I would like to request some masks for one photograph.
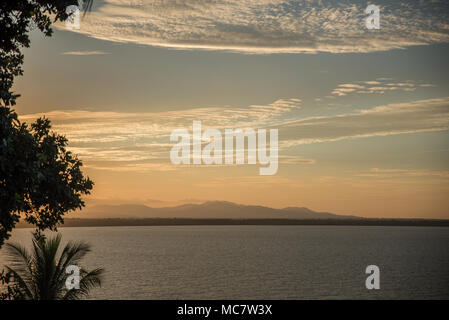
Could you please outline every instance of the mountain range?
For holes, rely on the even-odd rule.
[[[224,201],[209,201],[199,204],[187,204],[170,207],[160,207],[156,208],[138,204],[106,205],[91,205],[82,210],[84,211],[69,214],[71,218],[90,218],[94,219],[111,218],[182,218],[205,219],[360,219],[360,217],[347,215],[340,215],[327,212],[316,212],[304,207],[288,207],[279,209],[255,205],[245,205]]]

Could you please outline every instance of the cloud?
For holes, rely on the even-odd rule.
[[[280,99],[268,105],[251,105],[244,108],[217,107],[211,108],[199,108],[175,111],[139,113],[103,112],[95,112],[83,110],[55,111],[43,113],[23,115],[19,118],[23,121],[30,122],[39,117],[45,116],[51,119],[55,131],[66,136],[70,142],[70,149],[86,161],[87,166],[98,169],[119,171],[174,170],[178,168],[170,164],[169,157],[169,151],[172,146],[169,137],[173,130],[181,128],[191,129],[193,120],[201,120],[203,129],[210,128],[224,129],[229,128],[262,128],[282,123],[292,110],[300,110],[301,99]],[[314,160],[285,158],[288,163],[310,163]]]
[[[338,87],[344,88],[348,88],[361,89],[365,88],[364,86],[357,84],[349,83],[351,84],[339,84]]]
[[[184,49],[225,50],[248,53],[306,53],[329,52],[334,53],[382,51],[418,45],[426,45],[449,42],[449,6],[448,2],[400,1],[377,0],[376,4],[380,7],[381,30],[369,30],[364,26],[367,17],[365,13],[366,3],[357,1],[266,0],[105,0],[94,2],[93,11],[82,20],[80,30],[71,30],[99,39],[111,41]],[[62,22],[58,27],[64,29]]]
[[[446,98],[423,100],[380,106],[355,112],[330,116],[299,118],[301,99],[281,99],[267,105],[253,105],[243,108],[219,107],[148,113],[134,113],[75,111],[53,111],[45,114],[52,121],[54,131],[66,135],[70,142],[70,150],[79,155],[85,162],[88,167],[105,170],[120,171],[128,171],[175,170],[180,168],[171,164],[169,160],[169,152],[172,146],[168,138],[173,129],[186,128],[191,132],[193,120],[201,120],[203,129],[214,128],[221,130],[228,128],[274,128],[279,130],[280,148],[279,163],[293,165],[309,165],[314,163],[314,159],[307,159],[295,154],[285,154],[288,148],[296,145],[335,141],[347,139],[419,132],[449,130],[449,97]],[[30,122],[44,114],[30,114],[19,117],[23,121]]]
[[[390,78],[380,78],[375,81],[359,81],[354,83],[350,83],[340,84],[331,92],[332,95],[341,97],[342,96],[346,96],[351,93],[366,94],[384,94],[385,92],[400,91],[410,92],[415,91],[418,87],[423,88],[436,87],[432,84],[417,84],[413,81],[410,80],[406,82],[390,82],[394,79]]]
[[[356,91],[356,89],[354,88],[341,87],[333,90],[332,93],[334,95],[340,96],[344,96],[348,94],[349,93]]]
[[[332,116],[310,117],[312,118],[302,119],[285,124],[279,134],[283,141],[283,146],[290,146],[313,143],[336,141],[346,139],[421,132],[432,131],[440,131],[449,129],[449,97],[445,98],[422,100],[403,103],[391,104],[380,106],[370,109],[364,109],[357,112]]]
[[[279,163],[284,164],[294,164],[292,165],[299,164],[314,164],[317,162],[313,159],[304,158],[300,156],[298,156],[280,155],[279,158]]]
[[[74,55],[81,56],[98,55],[104,55],[109,54],[109,53],[101,51],[67,51],[69,52],[64,52],[61,54],[66,55]]]
[[[378,85],[381,83],[378,81],[365,81],[364,83],[368,85]]]
[[[372,168],[369,173],[365,173],[357,174],[357,176],[362,177],[383,178],[381,179],[388,178],[393,178],[416,177],[431,177],[431,178],[435,177],[439,178],[448,179],[449,177],[449,171],[427,170],[422,169],[422,170],[395,169]]]
[[[279,99],[268,105],[253,105],[243,108],[217,107],[197,108],[178,111],[138,113],[110,112],[94,112],[82,110],[60,111],[59,110],[45,113],[25,115],[20,118],[28,121],[40,116],[47,116],[53,120],[55,129],[62,130],[67,133],[71,141],[79,143],[105,143],[126,141],[131,138],[139,140],[143,138],[166,138],[172,130],[182,127],[191,127],[193,120],[202,120],[204,128],[211,127],[220,129],[229,128],[263,127],[282,122],[281,118],[293,110],[300,110],[302,100],[294,98],[290,99]]]

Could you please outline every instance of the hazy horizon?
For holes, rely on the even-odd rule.
[[[196,199],[188,199],[172,202],[157,201],[151,198],[147,203],[97,201],[91,202],[82,210],[78,210],[66,216],[67,218],[84,219],[155,219],[175,218],[186,219],[235,219],[239,220],[252,219],[298,219],[302,220],[315,219],[366,219],[362,214],[350,215],[343,212],[324,212],[301,206],[273,207],[263,206],[256,204],[243,204],[231,202],[224,200],[214,200],[203,201]],[[398,219],[436,219],[423,216],[424,217],[403,217]],[[393,217],[386,217],[379,213],[379,215],[371,218],[378,219],[390,219]]]

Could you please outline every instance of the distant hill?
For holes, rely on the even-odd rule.
[[[94,219],[111,218],[183,218],[206,219],[353,219],[361,217],[345,215],[341,215],[325,212],[316,212],[304,207],[289,207],[281,209],[277,209],[263,206],[249,205],[243,205],[225,201],[210,201],[200,204],[186,204],[178,206],[170,207],[155,208],[143,205],[134,205],[130,204],[116,205],[95,205],[89,206],[81,212],[71,213],[69,218],[90,218]]]

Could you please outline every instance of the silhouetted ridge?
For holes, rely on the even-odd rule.
[[[226,201],[208,201],[201,204],[186,204],[170,207],[155,208],[144,205],[138,204],[104,205],[97,205],[89,206],[80,213],[71,214],[71,217],[90,218],[184,218],[207,219],[342,219],[359,218],[354,216],[341,215],[325,212],[316,212],[304,207],[289,207],[281,209],[272,208],[258,205],[244,205]]]

